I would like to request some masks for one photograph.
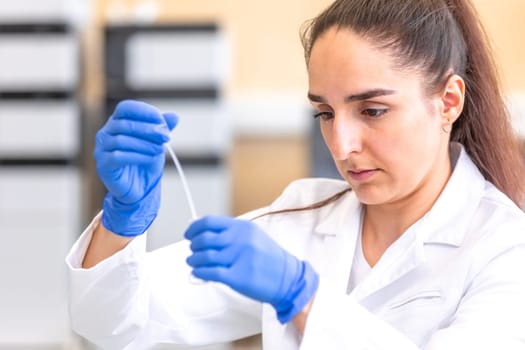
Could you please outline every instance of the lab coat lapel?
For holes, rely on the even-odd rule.
[[[425,262],[424,244],[421,238],[422,227],[424,227],[424,220],[416,223],[410,228],[396,241],[389,247],[367,277],[353,290],[352,294],[358,300],[363,300],[369,296],[393,283],[414,270]]]
[[[361,206],[353,192],[350,192],[338,201],[338,203],[321,208],[319,212],[320,219],[314,230],[315,238],[318,243],[312,247],[313,250],[311,256],[315,257],[315,264],[320,269],[321,283],[329,286],[330,290],[339,292],[346,293],[346,290],[360,227]]]
[[[328,285],[330,290],[346,294],[351,269],[356,247],[358,235],[360,234],[362,207],[354,193],[349,193],[337,205],[322,207],[319,213],[321,220],[314,230],[318,243],[312,247],[309,255],[313,257],[312,262],[320,271],[321,283]],[[386,252],[374,269],[372,274],[352,292],[358,299],[362,299],[406,274],[421,264],[424,260],[423,242],[419,240],[414,226],[412,230],[407,231],[401,240],[395,243],[404,247]]]
[[[483,176],[463,148],[459,143],[451,143],[451,157],[456,158],[456,165],[449,181],[431,210],[426,216],[427,224],[425,229],[424,244],[430,244],[434,243],[448,245],[458,247],[462,244],[466,233],[483,195],[486,182]]]

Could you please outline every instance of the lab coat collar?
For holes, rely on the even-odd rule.
[[[459,247],[462,243],[472,217],[477,209],[484,192],[485,179],[468,155],[462,145],[456,142],[452,142],[450,148],[450,153],[453,170],[450,178],[441,194],[434,204],[431,210],[427,213],[423,219],[421,231],[419,233],[423,243],[431,243],[446,244]]]
[[[322,277],[321,283],[330,285],[334,291],[346,291],[348,279],[356,246],[357,238],[360,232],[360,216],[362,207],[359,202],[354,192],[347,192],[343,197],[334,202],[319,209],[319,214],[320,222],[314,227],[314,233],[318,235],[322,243],[312,246],[312,259],[315,264],[320,270]]]
[[[334,236],[340,233],[343,233],[347,231],[349,227],[354,226],[357,221],[354,221],[353,225],[349,220],[358,220],[361,206],[354,192],[350,191],[333,203],[329,205],[320,208],[319,211],[320,222],[316,225],[314,230],[315,234]]]

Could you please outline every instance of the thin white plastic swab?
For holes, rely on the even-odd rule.
[[[192,196],[183,171],[181,166],[170,144],[166,143],[166,147],[175,165],[176,169],[179,174],[183,186],[190,211],[192,220],[196,220],[198,218],[196,212]]]
[[[178,173],[181,179],[190,211],[192,220],[196,220],[198,218],[196,212],[192,196],[183,171],[179,161],[177,157],[170,144],[166,142],[166,148],[172,159]],[[188,277],[190,283],[197,285],[205,284],[205,281],[197,278],[190,273]]]

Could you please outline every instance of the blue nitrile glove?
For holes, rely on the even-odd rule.
[[[170,131],[176,126],[178,119],[176,115],[169,113],[161,114],[158,109],[143,102],[129,100],[118,103],[113,114],[106,123],[97,133],[94,154],[98,174],[108,191],[103,202],[102,224],[110,231],[123,236],[132,237],[144,233],[151,224],[156,216],[160,205],[160,185],[165,159],[163,144],[170,140]]]
[[[318,275],[308,262],[300,260],[283,249],[253,222],[224,216],[208,216],[193,222],[185,233],[185,238],[191,240],[191,249],[194,253],[186,260],[193,269],[193,275],[201,279],[223,283],[240,293],[253,299],[270,304],[275,308],[279,321],[284,324],[289,321],[306,306],[317,290],[319,281]]]

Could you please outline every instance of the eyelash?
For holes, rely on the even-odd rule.
[[[384,114],[388,111],[388,109],[374,108],[371,108],[363,110],[363,113],[372,118],[378,118]],[[374,114],[369,112],[378,112],[378,114]],[[366,112],[368,113],[365,113]]]
[[[363,114],[371,118],[378,118],[385,114],[388,110],[388,109],[373,108],[363,109],[362,114]],[[328,120],[333,118],[333,114],[332,112],[322,111],[324,112],[319,112],[315,114],[314,115],[314,119],[320,118],[324,120]]]
[[[324,120],[327,120],[333,118],[333,114],[332,112],[328,112],[324,111],[325,112],[319,112],[315,114],[314,115],[314,119],[322,118],[320,119]]]

